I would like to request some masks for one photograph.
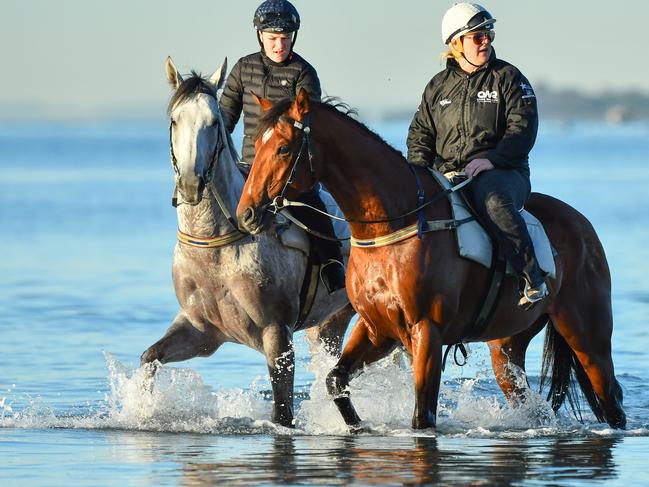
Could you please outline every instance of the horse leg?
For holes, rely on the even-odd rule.
[[[157,361],[164,363],[181,361],[200,356],[208,356],[214,353],[225,340],[215,328],[211,326],[207,328],[201,329],[196,326],[190,321],[185,313],[181,310],[164,336],[141,355],[140,366]]]
[[[353,433],[362,431],[361,420],[352,404],[348,387],[353,374],[367,364],[372,363],[388,355],[396,345],[396,340],[383,338],[376,347],[370,339],[366,322],[363,318],[359,317],[344,348],[341,356],[336,365],[328,375],[326,381],[327,389],[345,422]]]
[[[292,340],[292,333],[287,326],[273,325],[265,328],[262,334],[262,342],[270,376],[273,394],[273,410],[272,421],[286,427],[294,427],[293,420],[293,398],[294,376],[294,352]]]
[[[317,327],[310,327],[306,332],[309,343],[309,348],[312,356],[318,352],[318,347],[320,343],[324,344],[325,350],[329,353],[336,356],[340,356],[344,336],[350,320],[355,312],[351,304],[347,304],[344,308],[335,313],[334,315]]]
[[[621,387],[615,377],[611,351],[612,317],[610,306],[610,298],[587,303],[580,303],[580,299],[575,296],[564,301],[563,296],[559,296],[555,305],[555,310],[551,316],[554,328],[572,350],[588,380],[579,380],[581,371],[575,370],[580,386],[597,418],[606,421],[611,427],[622,429],[626,428],[626,417],[623,407],[623,396]]]
[[[510,403],[515,406],[524,402],[526,395],[529,390],[525,373],[525,356],[527,348],[532,338],[538,334],[548,321],[548,317],[544,315],[537,320],[532,326],[520,333],[510,337],[493,340],[487,342],[490,351],[492,366],[497,383]]]
[[[424,319],[413,326],[410,333],[411,339],[411,352],[413,359],[413,364],[415,395],[415,408],[412,420],[412,429],[424,429],[436,426],[436,413],[441,376],[442,342],[438,327],[428,319]]]

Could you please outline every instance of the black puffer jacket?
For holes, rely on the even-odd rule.
[[[304,88],[312,98],[320,100],[321,94],[320,83],[315,69],[295,52],[284,63],[277,63],[271,60],[262,52],[257,52],[242,58],[235,64],[228,78],[220,100],[220,105],[226,128],[231,133],[239,120],[242,110],[244,115],[244,136],[242,152],[242,160],[249,164],[253,162],[255,153],[254,146],[254,133],[262,110],[253,99],[251,92],[275,102],[285,97],[294,98],[297,94],[300,88]]]
[[[463,170],[467,163],[476,158],[488,158],[496,168],[518,169],[529,177],[528,155],[535,142],[538,125],[538,118],[536,98],[531,85],[516,67],[495,57],[495,52],[488,63],[469,75],[462,70],[454,59],[449,59],[445,70],[437,74],[426,86],[421,103],[410,125],[407,142],[409,163],[420,165],[430,165],[443,172]]]

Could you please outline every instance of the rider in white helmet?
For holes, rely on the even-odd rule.
[[[496,19],[481,5],[463,2],[453,5],[445,14],[442,21],[442,41],[449,46],[446,69],[434,76],[425,88],[420,106],[410,125],[407,142],[409,163],[420,165],[429,165],[443,173],[463,172],[474,180],[464,190],[487,228],[503,249],[513,268],[522,279],[519,306],[528,309],[548,295],[544,274],[539,267],[525,223],[519,212],[529,197],[531,189],[528,155],[534,144],[538,126],[538,118],[536,98],[530,83],[516,67],[496,57],[492,44],[495,38],[494,26]]]

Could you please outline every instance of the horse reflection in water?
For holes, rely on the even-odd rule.
[[[300,307],[299,296],[307,264],[307,257],[299,250],[284,247],[273,231],[251,237],[238,231],[233,216],[244,182],[236,164],[236,151],[222,121],[216,94],[224,79],[226,62],[208,81],[195,74],[183,81],[170,57],[167,61],[167,77],[175,91],[168,107],[171,120],[170,141],[173,167],[176,174],[179,239],[173,257],[173,280],[176,294],[181,308],[165,336],[143,353],[141,364],[157,361],[164,363],[211,355],[226,341],[243,344],[265,354],[272,383],[273,399],[273,421],[285,426],[293,426],[294,354],[292,340]],[[320,326],[310,334],[312,339],[322,338],[338,354],[349,321],[354,312],[343,289],[330,295],[320,286],[311,310],[302,321],[301,328]]]
[[[619,476],[614,453],[615,446],[625,440],[619,437],[551,438],[469,438],[399,437],[365,436],[311,437],[282,435],[258,437],[251,448],[227,448],[221,443],[228,440],[240,446],[240,439],[232,438],[215,440],[208,437],[195,437],[195,445],[164,449],[168,452],[159,462],[178,465],[185,485],[211,485],[251,483],[288,485],[305,484],[340,485],[508,485],[533,480],[546,483],[570,485],[589,480],[612,480]],[[192,453],[183,455],[183,447]],[[158,448],[155,455],[163,456]]]
[[[400,342],[413,357],[416,402],[411,426],[416,429],[435,427],[442,363],[442,345],[466,341],[487,341],[496,378],[501,390],[515,405],[524,399],[528,385],[517,380],[517,371],[525,368],[525,353],[531,339],[548,324],[544,354],[545,370],[552,368],[549,396],[556,412],[567,397],[574,411],[576,402],[571,384],[574,374],[596,418],[616,428],[625,428],[626,419],[622,406],[622,390],[615,377],[611,353],[612,316],[610,276],[605,254],[597,235],[585,217],[565,203],[545,195],[533,193],[526,208],[542,222],[556,250],[556,279],[550,282],[551,295],[530,311],[518,308],[518,280],[509,276],[505,281],[491,319],[485,329],[470,337],[471,322],[488,278],[488,269],[460,257],[451,231],[439,231],[400,240],[388,246],[352,247],[347,274],[347,291],[359,317],[337,365],[327,379],[328,389],[351,431],[364,428],[349,396],[348,384],[353,374],[362,371],[362,367],[384,357]],[[281,206],[282,198],[322,181],[330,191],[349,222],[354,239],[370,241],[396,235],[398,230],[417,223],[417,177],[429,199],[443,189],[423,168],[411,169],[402,155],[360,123],[330,105],[311,101],[302,90],[294,101],[284,100],[274,106],[267,100],[257,99],[267,113],[260,123],[255,160],[236,212],[240,227],[254,234],[266,229],[269,205]],[[426,207],[426,219],[438,221],[452,219],[449,201],[442,199]]]

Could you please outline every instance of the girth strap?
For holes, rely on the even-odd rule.
[[[350,242],[351,246],[365,248],[386,246],[412,237],[419,234],[420,230],[422,234],[425,233],[443,230],[449,230],[454,229],[465,223],[473,220],[473,217],[469,217],[459,220],[454,219],[436,220],[432,220],[416,223],[404,228],[390,234],[370,239],[358,239],[351,237]]]
[[[319,285],[319,276],[318,267],[320,266],[314,263],[310,253],[307,260],[306,271],[299,297],[299,308],[298,317],[293,328],[295,332],[302,329],[305,321],[313,306]]]

